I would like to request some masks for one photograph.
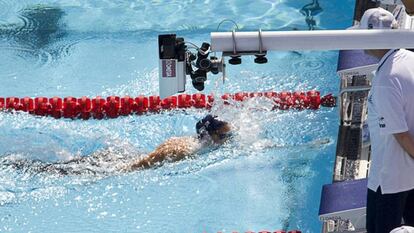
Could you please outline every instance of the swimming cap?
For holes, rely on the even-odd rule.
[[[198,134],[200,139],[207,135],[207,134],[211,135],[212,132],[217,130],[226,125],[227,123],[228,122],[218,120],[216,119],[217,117],[210,114],[209,114],[206,116],[201,120],[197,122],[196,127],[197,134]]]

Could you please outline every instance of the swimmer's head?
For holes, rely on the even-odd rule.
[[[196,124],[196,129],[198,136],[199,140],[213,140],[211,141],[215,143],[218,144],[224,143],[230,136],[231,138],[231,129],[230,124],[224,121],[222,121],[218,120],[216,116],[213,116],[209,114],[201,120]]]

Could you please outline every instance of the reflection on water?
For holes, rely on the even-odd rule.
[[[36,5],[22,10],[18,16],[21,21],[20,23],[0,25],[0,37],[5,37],[8,39],[14,40],[24,47],[29,47],[33,49],[44,49],[52,43],[62,38],[66,33],[64,29],[64,26],[61,21],[64,13],[62,9],[55,7]]]
[[[305,20],[309,28],[309,30],[314,30],[316,27],[316,20],[313,18],[322,12],[323,10],[320,6],[318,0],[312,0],[312,3],[307,4],[301,8],[300,12],[305,16]]]
[[[39,6],[35,6],[33,7],[24,9],[21,13],[21,18],[24,24],[21,28],[17,30],[15,35],[19,43],[32,43],[33,46],[38,49],[47,47],[47,46],[56,41],[61,39],[65,34],[61,20],[64,13],[60,8],[53,7]]]
[[[4,45],[0,44],[0,51],[2,54],[2,61],[0,64],[0,76],[15,76],[27,70],[25,69],[37,68],[48,65],[52,59],[60,57],[65,54],[69,46],[65,45],[63,49],[59,46],[55,46],[54,43],[61,41],[66,34],[62,20],[64,13],[60,8],[40,5],[36,5],[24,9],[20,11],[18,16],[20,23],[6,24],[0,25],[0,39],[6,39],[8,43]],[[19,67],[12,67],[15,65]]]

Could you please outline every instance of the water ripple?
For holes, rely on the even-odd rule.
[[[303,71],[304,70],[319,70],[324,67],[325,64],[324,61],[317,59],[308,59],[304,60],[300,60],[297,62],[295,62],[291,65],[293,66],[292,68]]]
[[[0,76],[14,76],[26,72],[46,66],[50,63],[52,59],[52,55],[48,52],[44,50],[36,50],[28,47],[8,46],[0,46],[0,57],[2,61],[0,64]]]
[[[74,40],[64,39],[66,40],[62,40],[58,41],[55,43],[49,48],[48,49],[49,53],[52,55],[53,59],[53,61],[57,61],[58,59],[70,56],[73,52],[76,46],[83,41],[87,40],[88,39],[78,40]]]
[[[15,1],[9,0],[0,0],[0,9],[3,9],[0,12],[0,23],[3,21],[1,20],[7,17],[5,16],[8,16],[11,10],[12,3]]]
[[[36,30],[39,26],[38,22],[34,19],[29,18],[22,15],[19,15],[18,18],[19,18],[21,22],[14,30],[10,30],[10,36],[16,36],[20,35],[24,33],[30,33]]]

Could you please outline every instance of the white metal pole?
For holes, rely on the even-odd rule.
[[[414,31],[394,29],[392,30],[331,30],[309,31],[261,31],[263,51],[280,50],[341,50],[374,49],[414,48]],[[211,33],[211,50],[217,52],[228,52],[233,53],[234,49],[234,43],[237,52],[254,52],[259,51],[260,42],[259,35],[259,31],[255,32],[215,32]]]

